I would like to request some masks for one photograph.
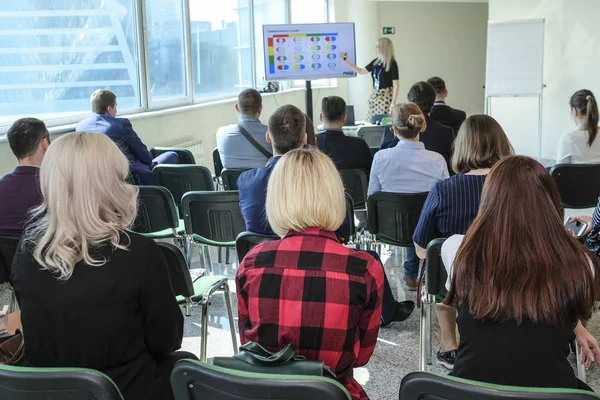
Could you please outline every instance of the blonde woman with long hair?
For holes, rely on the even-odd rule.
[[[347,53],[342,54],[342,60],[356,73],[362,75],[371,74],[373,82],[373,90],[368,100],[368,113],[366,119],[370,121],[374,116],[385,114],[392,114],[393,108],[397,101],[399,86],[399,71],[395,56],[394,47],[392,41],[388,38],[380,38],[377,42],[375,48],[377,57],[370,63],[366,67],[362,68],[352,64],[347,60]]]
[[[166,263],[159,247],[152,241],[127,230],[136,217],[138,188],[124,182],[129,170],[129,162],[108,136],[94,133],[73,133],[62,136],[51,144],[40,168],[40,181],[43,203],[33,210],[32,222],[26,230],[12,267],[12,280],[21,306],[23,328],[27,335],[26,345],[27,364],[38,367],[84,367],[102,371],[114,380],[126,399],[172,399],[169,376],[175,361],[181,358],[196,358],[188,353],[172,353],[182,345],[183,318],[171,287]]]

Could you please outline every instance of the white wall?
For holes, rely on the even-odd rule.
[[[405,101],[409,89],[415,82],[425,80],[436,74],[446,80],[450,94],[448,102],[470,114],[484,112],[485,59],[488,11],[487,3],[461,3],[374,1],[362,1],[348,0],[348,19],[356,23],[358,64],[363,67],[375,57],[375,42],[381,35],[383,26],[393,26],[396,30],[396,34],[387,36],[393,41],[400,70],[400,85],[398,101]],[[365,117],[367,98],[372,86],[370,75],[349,80],[349,102],[355,105],[358,119]]]
[[[508,20],[538,18],[545,18],[545,41],[544,82],[547,86],[543,96],[543,113],[542,158],[555,159],[558,140],[562,134],[575,129],[568,104],[571,95],[579,89],[588,88],[600,96],[600,30],[598,26],[598,15],[600,15],[600,0],[489,0],[489,20]],[[531,125],[531,116],[525,117],[525,113],[535,112],[535,108],[530,107],[524,108],[521,100],[505,101],[500,105],[496,106],[496,110],[512,120],[512,124],[506,123],[506,130],[518,129],[521,118],[526,124]],[[533,148],[537,143],[531,143],[530,147],[524,151],[529,154],[534,153]]]

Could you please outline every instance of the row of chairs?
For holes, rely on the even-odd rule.
[[[181,360],[175,366],[171,375],[171,384],[175,400],[198,400],[202,399],[223,400],[255,400],[268,398],[273,399],[300,400],[312,399],[327,400],[351,400],[349,393],[341,384],[331,379],[313,376],[266,374],[233,370],[191,360]],[[124,400],[115,383],[108,376],[97,371],[79,368],[31,368],[7,366],[0,366],[0,391],[12,400],[65,400]],[[497,400],[508,399],[587,400],[600,398],[596,393],[579,390],[517,387],[488,384],[437,374],[422,372],[415,372],[409,374],[402,379],[399,392],[399,400],[417,400],[428,399],[451,400]]]

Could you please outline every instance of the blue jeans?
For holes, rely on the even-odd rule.
[[[404,264],[404,274],[406,278],[413,279],[417,279],[419,270],[420,260],[417,255],[414,247],[407,247],[406,250],[406,260]]]
[[[384,270],[384,292],[382,302],[382,311],[381,320],[383,324],[389,323],[392,319],[396,311],[396,302],[392,292],[391,288]],[[376,259],[383,268],[380,257],[375,251],[365,251]]]

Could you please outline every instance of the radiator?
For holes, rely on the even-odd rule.
[[[204,161],[204,157],[203,142],[201,139],[186,142],[174,145],[173,147],[183,148],[189,150],[193,155],[197,165],[205,165]]]

